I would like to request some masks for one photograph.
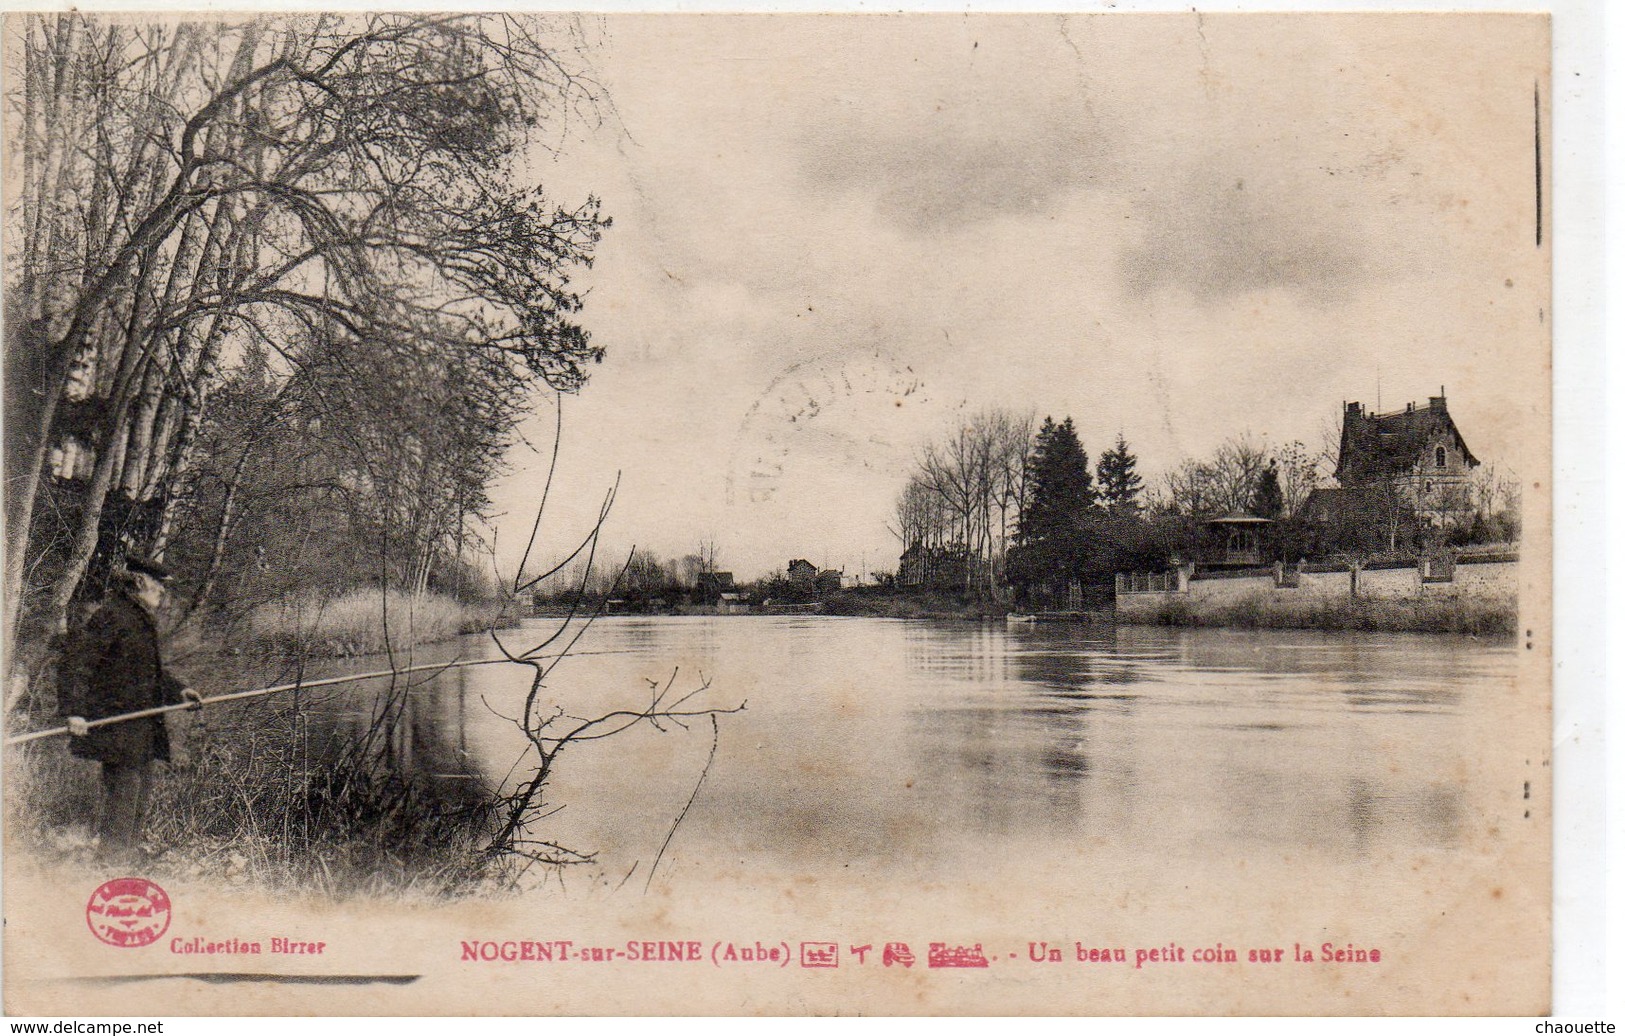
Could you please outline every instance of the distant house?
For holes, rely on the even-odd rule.
[[[735,591],[733,572],[725,571],[702,572],[697,575],[696,598],[701,603],[716,603],[725,595]]]
[[[1473,513],[1468,475],[1478,464],[1450,415],[1442,387],[1440,396],[1430,397],[1426,409],[1408,403],[1405,410],[1381,415],[1367,414],[1358,403],[1346,404],[1336,477],[1342,488],[1394,488],[1404,496],[1422,520],[1441,528]]]
[[[1358,401],[1345,404],[1336,475],[1338,489],[1315,489],[1301,509],[1304,518],[1319,525],[1342,525],[1366,530],[1371,546],[1392,548],[1419,528],[1445,529],[1471,520],[1474,512],[1469,473],[1479,465],[1449,413],[1442,387],[1440,396],[1430,397],[1425,409],[1409,403],[1404,410],[1383,414],[1369,413]]]
[[[793,559],[788,564],[788,580],[793,585],[810,587],[814,586],[817,580],[819,571],[815,565],[804,559]]]
[[[815,584],[816,589],[822,592],[830,592],[837,591],[841,588],[843,573],[838,570],[823,570],[817,573]]]

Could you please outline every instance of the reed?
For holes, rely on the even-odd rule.
[[[244,649],[253,654],[298,657],[346,657],[381,653],[392,649],[450,639],[461,634],[487,628],[497,612],[497,605],[466,605],[441,595],[416,596],[396,591],[356,590],[334,597],[298,596],[260,606],[249,616],[242,635]]]

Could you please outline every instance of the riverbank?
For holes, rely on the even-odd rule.
[[[336,737],[319,734],[319,694],[286,694],[210,706],[202,713],[172,713],[166,718],[171,760],[154,768],[141,848],[115,860],[98,854],[93,833],[101,795],[98,763],[75,757],[65,736],[8,749],[5,760],[5,822],[17,845],[50,870],[139,866],[143,875],[320,895],[326,898],[430,898],[499,892],[513,877],[502,860],[481,856],[499,803],[480,782],[464,781],[452,796],[422,775],[392,765],[392,747],[410,732],[400,696],[375,703],[372,721]],[[270,677],[252,660],[216,658],[207,667],[194,659],[185,673],[204,696],[265,684]]]
[[[1433,557],[1375,558],[1362,563],[1304,563],[1257,568],[1200,570],[1191,564],[1168,572],[1120,574],[1116,580],[1115,608],[1118,621],[1135,624],[1456,634],[1509,638],[1517,635],[1519,574],[1517,551],[1502,549]]]
[[[1287,602],[1262,591],[1231,599],[1216,601],[1193,601],[1186,597],[1166,596],[1132,612],[1119,608],[1118,621],[1125,624],[1177,626],[1453,634],[1513,639],[1518,633],[1518,612],[1516,598],[1443,597],[1412,599],[1375,598],[1312,599]]]
[[[1289,601],[1262,592],[1220,601],[1197,600],[1181,595],[1145,595],[1130,608],[1104,608],[1081,613],[1085,621],[1147,626],[1164,626],[1447,634],[1502,638],[1516,637],[1518,625],[1516,598],[1334,599],[1319,598]],[[877,595],[841,591],[819,599],[816,609],[801,613],[784,610],[753,610],[727,613],[728,617],[746,620],[774,615],[801,614],[812,616],[913,619],[957,622],[1003,621],[1015,609],[987,603],[967,602],[949,595]],[[718,615],[714,606],[684,606],[657,615],[697,617]],[[1050,613],[1050,619],[1076,622],[1080,613]]]
[[[876,591],[865,588],[854,588],[833,592],[823,598],[824,614],[843,616],[974,621],[1003,618],[1009,609],[993,602],[968,601],[957,595],[939,592],[905,593]]]
[[[463,782],[464,793],[450,798],[422,776],[391,765],[391,745],[403,735],[402,697],[381,698],[369,722],[338,737],[312,737],[313,695],[282,694],[166,716],[172,762],[156,768],[148,805],[145,843],[136,860],[146,875],[318,893],[329,898],[459,895],[498,890],[511,882],[502,862],[480,856],[498,801],[476,781]],[[359,591],[323,601],[294,600],[260,608],[230,631],[184,630],[166,644],[166,661],[205,697],[321,675],[320,661],[396,652],[517,623],[499,604]],[[48,868],[96,869],[109,863],[97,855],[92,836],[101,793],[98,764],[72,756],[68,738],[56,737],[8,750],[5,760],[5,821],[18,842]],[[10,718],[17,728],[39,728],[56,723],[54,692],[20,697]],[[50,689],[55,677],[47,675],[38,684]]]
[[[610,610],[605,615],[673,616],[713,616],[721,614],[737,617],[799,615],[950,620],[965,621],[1002,620],[1010,609],[1006,606],[984,601],[968,601],[955,594],[939,592],[908,593],[876,587],[853,587],[825,593],[793,593],[774,597],[769,602],[740,603],[721,613],[717,604],[684,603],[665,606],[656,609],[632,611]],[[540,619],[562,619],[570,612],[560,605],[531,610],[530,617]]]
[[[60,748],[14,753],[6,762],[7,817],[15,848],[54,875],[69,870],[122,874],[134,868],[153,880],[191,880],[341,901],[348,899],[439,899],[455,896],[496,894],[509,883],[479,861],[467,839],[445,839],[445,822],[429,818],[418,826],[435,833],[392,842],[385,839],[401,835],[400,825],[345,823],[314,829],[300,802],[250,787],[237,769],[245,757],[232,751],[191,767],[161,766],[151,780],[144,837],[139,848],[113,857],[98,852],[93,827],[100,794],[96,764],[74,759]],[[264,765],[249,765],[248,772],[263,775]]]

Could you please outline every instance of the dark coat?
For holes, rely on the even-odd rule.
[[[181,703],[184,684],[163,670],[154,621],[141,604],[121,592],[111,595],[81,628],[69,637],[64,652],[59,695],[61,714],[91,720],[164,705]],[[107,763],[134,764],[169,758],[168,742],[162,715],[94,728],[84,737],[70,739],[73,754]]]

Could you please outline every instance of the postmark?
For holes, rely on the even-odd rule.
[[[736,434],[726,482],[726,501],[730,506],[772,503],[782,486],[793,458],[822,457],[850,472],[872,466],[876,457],[899,450],[898,442],[908,440],[895,425],[906,431],[917,419],[914,412],[931,401],[920,376],[883,349],[851,356],[826,353],[793,363],[778,374],[747,411]],[[853,433],[854,417],[865,416],[870,435]]]
[[[121,948],[136,948],[149,945],[157,941],[169,927],[172,914],[171,899],[162,887],[143,878],[125,877],[106,881],[91,894],[86,907],[86,920],[91,933],[102,942]]]

